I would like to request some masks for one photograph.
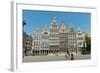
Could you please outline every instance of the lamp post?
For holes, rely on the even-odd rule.
[[[85,42],[83,44],[82,53],[85,54],[86,52],[86,46],[87,46]]]
[[[74,44],[74,48],[77,55],[77,51],[76,44]]]
[[[87,48],[86,42],[84,46],[85,46],[85,54],[86,52],[86,46]]]

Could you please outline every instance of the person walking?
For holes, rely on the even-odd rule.
[[[70,53],[67,49],[67,55],[70,56]]]
[[[65,54],[65,58],[67,59],[67,54]]]
[[[74,56],[72,52],[71,55],[71,60],[74,60]]]

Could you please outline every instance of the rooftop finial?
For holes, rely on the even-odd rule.
[[[52,23],[56,23],[56,17],[54,16],[52,20]]]
[[[37,25],[36,27],[36,31],[39,32],[41,31],[40,25]]]
[[[73,28],[73,23],[72,18],[71,16],[71,21],[70,28]]]
[[[70,31],[74,31],[72,20],[72,17],[71,19],[70,30]]]
[[[47,24],[45,24],[44,32],[45,30],[47,33],[48,29]]]
[[[80,32],[80,27],[78,27],[78,31]]]
[[[56,17],[54,15],[53,20],[56,20]]]

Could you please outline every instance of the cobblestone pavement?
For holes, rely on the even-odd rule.
[[[52,56],[26,56],[23,58],[23,62],[37,62],[50,61],[65,61],[70,60],[70,57],[67,57],[67,58],[63,55],[64,56],[59,56],[56,55]],[[74,60],[82,60],[91,59],[91,55],[75,55],[74,58]]]

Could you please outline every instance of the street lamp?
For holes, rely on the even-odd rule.
[[[76,53],[77,53],[77,50],[75,42],[74,44],[74,48]]]
[[[85,45],[85,54],[86,52],[86,48],[87,46],[85,42],[84,47]]]
[[[82,51],[84,55],[86,52],[86,46],[87,46],[85,42],[83,44],[83,48]]]

